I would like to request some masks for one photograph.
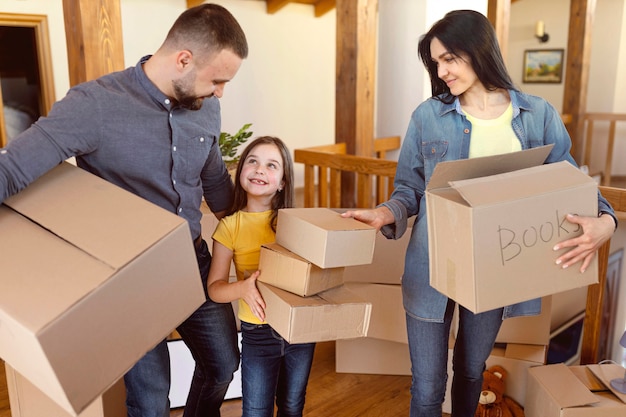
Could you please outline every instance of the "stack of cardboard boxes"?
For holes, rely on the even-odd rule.
[[[325,208],[296,208],[279,210],[277,225],[276,243],[263,246],[260,253],[258,287],[266,303],[266,321],[289,343],[303,343],[366,337],[370,321],[371,305],[343,285],[343,276],[345,267],[371,263],[374,251],[376,229],[350,218],[343,218],[335,211]]]

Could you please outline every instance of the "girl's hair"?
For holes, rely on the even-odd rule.
[[[258,145],[265,144],[271,144],[276,146],[281,154],[283,167],[283,187],[282,191],[276,193],[272,199],[271,207],[273,212],[270,218],[270,224],[273,230],[276,231],[276,226],[278,210],[282,208],[291,208],[294,204],[294,175],[292,158],[288,149],[284,142],[278,138],[270,136],[262,136],[255,139],[247,145],[241,155],[236,172],[234,188],[234,197],[232,206],[227,215],[229,215],[245,208],[247,204],[247,193],[242,187],[240,181],[240,176],[243,165],[250,152]]]
[[[448,13],[440,20],[435,23],[431,28],[420,40],[418,46],[418,53],[430,76],[432,93],[433,97],[445,103],[452,103],[455,99],[446,83],[438,77],[437,65],[432,58],[430,50],[431,41],[436,38],[446,47],[449,52],[464,59],[469,59],[469,63],[480,81],[487,89],[494,90],[498,88],[511,89],[516,89],[506,69],[493,26],[483,14],[472,10],[456,10]]]

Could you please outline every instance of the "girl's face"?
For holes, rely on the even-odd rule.
[[[284,187],[284,169],[282,156],[278,148],[273,144],[259,144],[253,148],[242,162],[242,168],[240,174],[240,184],[247,193],[249,198],[254,196],[259,197],[269,197],[270,199],[280,190]]]
[[[472,67],[468,57],[451,54],[447,49],[437,38],[433,38],[430,45],[430,50],[432,59],[437,66],[438,72],[438,77],[445,82],[454,96],[459,96],[474,87],[482,85]]]

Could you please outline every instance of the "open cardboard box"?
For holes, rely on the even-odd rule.
[[[205,299],[188,225],[185,220],[79,168],[64,162],[0,206],[0,251],[3,261],[0,277],[0,355],[10,366],[72,415],[77,415],[125,374],[129,368],[191,314]]]
[[[260,254],[259,265],[260,274],[258,280],[301,296],[310,296],[343,284],[344,267],[330,268],[320,268],[276,243],[262,245]]]
[[[626,417],[626,396],[610,388],[610,380],[618,378],[623,379],[625,371],[623,367],[613,364],[578,366],[567,367],[564,363],[530,368],[525,406],[525,417]]]
[[[261,282],[256,282],[266,304],[265,310],[267,323],[289,343],[304,343],[328,341],[342,339],[363,337],[367,336],[371,311],[371,304],[347,289],[343,285],[309,297],[302,297]]]
[[[277,222],[276,243],[293,252],[321,268],[328,268],[367,264],[372,262],[377,229],[352,218],[342,218],[339,213],[328,208],[289,208],[279,210]]]
[[[69,413],[50,398],[7,364],[6,369],[7,384],[11,409],[11,417],[72,417],[74,413]],[[121,378],[80,413],[78,417],[127,417],[127,412],[125,402],[126,396],[124,382]]]
[[[566,214],[571,213],[587,216],[597,216],[597,183],[567,161],[542,165],[552,147],[546,146],[518,152],[487,157],[441,162],[435,168],[426,190],[426,198],[428,209],[428,235],[430,255],[430,283],[434,288],[476,313],[592,284],[598,283],[597,257],[583,274],[577,265],[564,269],[554,263],[559,253],[552,250],[555,243],[580,235],[578,227],[565,221]]]

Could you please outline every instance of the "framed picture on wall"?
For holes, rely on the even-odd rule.
[[[540,50],[525,50],[524,55],[523,83],[561,83],[562,79],[564,49],[544,49]]]

